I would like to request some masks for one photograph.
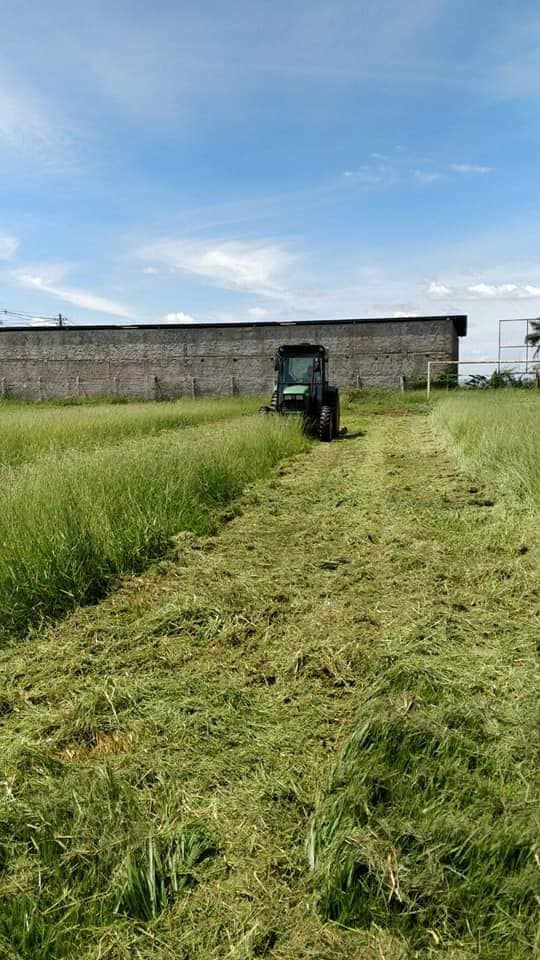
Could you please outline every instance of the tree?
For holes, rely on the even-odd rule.
[[[540,318],[531,322],[532,331],[526,337],[526,342],[530,344],[535,348],[534,352],[534,356],[540,356]]]

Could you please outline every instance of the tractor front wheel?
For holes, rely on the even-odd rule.
[[[323,442],[329,442],[333,439],[334,431],[334,423],[335,415],[332,407],[324,405],[321,409],[319,424],[319,439]]]

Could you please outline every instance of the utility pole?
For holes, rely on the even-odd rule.
[[[63,317],[61,313],[58,314],[58,319],[57,324],[59,328],[62,328],[64,326],[64,322],[66,318]]]

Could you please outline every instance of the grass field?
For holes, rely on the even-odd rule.
[[[263,438],[249,420],[116,445],[119,465],[129,450],[148,444],[184,452],[177,463],[215,462],[216,450],[234,451],[234,482],[227,486],[229,523],[215,526],[219,504],[212,500],[200,529],[188,523],[165,558],[125,580],[102,602],[76,610],[61,622],[12,644],[1,654],[0,956],[14,960],[170,958],[176,960],[410,960],[522,959],[534,956],[535,873],[538,864],[535,780],[539,548],[534,471],[525,470],[513,427],[526,415],[520,399],[457,394],[428,407],[417,397],[361,396],[346,408],[349,438],[312,446],[288,431]],[[94,451],[76,450],[66,458],[78,479],[87,478]],[[112,454],[98,482],[102,504],[118,482]],[[524,437],[538,445],[538,402]],[[32,476],[35,464],[14,469],[12,477]],[[254,466],[259,443],[272,448]],[[525,484],[515,484],[516,454]],[[151,480],[150,489],[157,503],[159,482]]]
[[[470,475],[485,478],[500,492],[540,508],[540,405],[535,393],[529,391],[504,390],[493,393],[486,392],[460,393],[436,403],[434,413],[435,426],[443,432],[451,443],[463,467]]]
[[[130,404],[90,403],[62,405],[57,403],[39,405],[13,401],[0,401],[0,468],[37,460],[49,455],[56,456],[68,449],[97,449],[109,443],[138,439],[189,426],[195,426],[256,412],[260,400],[247,398],[237,398],[218,402],[212,400]]]

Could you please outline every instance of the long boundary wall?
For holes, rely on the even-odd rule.
[[[299,342],[322,343],[329,351],[331,380],[342,388],[362,386],[399,387],[401,376],[411,380],[425,377],[428,360],[457,360],[459,337],[466,334],[466,316],[443,316],[402,319],[362,319],[292,323],[96,326],[54,328],[0,327],[0,395],[42,399],[53,397],[109,395],[154,398],[269,392],[273,378],[273,357],[279,344]],[[439,377],[445,368],[438,368]]]

